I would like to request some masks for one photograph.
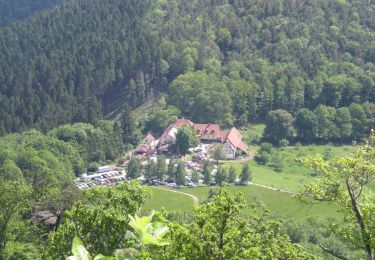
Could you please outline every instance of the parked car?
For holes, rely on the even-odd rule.
[[[187,185],[192,188],[194,188],[198,187],[198,185],[192,182],[189,182]]]
[[[248,184],[245,182],[235,182],[235,185],[240,186],[245,186]]]

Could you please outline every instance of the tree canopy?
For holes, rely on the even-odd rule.
[[[0,127],[0,134],[19,131],[34,127],[46,131],[64,123],[79,122],[93,123],[104,115],[120,120],[124,102],[133,109],[145,103],[153,103],[161,93],[166,94],[167,105],[156,112],[159,116],[151,118],[148,127],[157,132],[180,113],[170,106],[177,107],[181,114],[197,122],[210,122],[230,126],[234,123],[241,125],[254,120],[264,120],[269,112],[280,109],[287,110],[294,118],[303,107],[312,111],[323,105],[337,110],[334,120],[337,129],[332,129],[332,140],[341,140],[360,137],[366,131],[357,127],[363,118],[363,113],[353,107],[347,111],[341,108],[368,102],[368,109],[375,100],[375,73],[374,20],[368,18],[374,15],[375,5],[374,1],[319,1],[313,3],[309,0],[297,1],[205,1],[141,1],[123,0],[99,1],[67,1],[18,23],[13,23],[0,29]],[[44,7],[48,7],[47,0],[30,1],[24,0],[19,9],[45,2]],[[373,116],[366,112],[367,119],[366,130],[372,127]],[[330,134],[318,129],[317,137],[327,138]]]

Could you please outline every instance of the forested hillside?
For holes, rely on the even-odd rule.
[[[301,108],[315,109],[319,104],[335,108],[348,107],[353,103],[375,102],[375,3],[371,1],[275,0],[261,1],[253,0],[241,1],[235,0],[159,1],[111,0],[107,1],[91,0],[75,0],[26,21],[0,30],[0,118],[0,133],[19,131],[32,126],[47,130],[59,124],[72,121],[94,122],[99,116],[119,110],[125,102],[134,108],[164,91],[167,95],[167,104],[177,107],[183,115],[197,122],[207,120],[228,125],[234,123],[239,125],[255,120],[264,120],[269,111],[283,108],[295,116]]]
[[[58,3],[62,2],[62,0],[0,0],[0,27],[6,26],[8,24],[14,21],[21,20],[26,18],[42,10],[44,10]]]

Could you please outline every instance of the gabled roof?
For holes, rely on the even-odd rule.
[[[220,131],[218,134],[218,138],[219,138],[224,141],[227,139],[229,132],[230,131]]]
[[[220,132],[220,126],[217,124],[207,124],[207,126],[204,132],[204,134],[213,135],[215,135]]]
[[[193,126],[197,132],[198,135],[217,139],[220,131],[220,126],[217,124],[194,124]]]
[[[166,129],[165,130],[162,135],[159,139],[158,146],[161,147],[159,146],[163,143],[161,143],[161,140],[169,136],[173,137],[174,139],[178,130],[174,125],[172,125],[170,126]]]
[[[182,119],[178,119],[173,125],[178,129],[185,125],[187,125],[191,127],[193,127],[194,124],[189,120],[184,118],[180,118]]]
[[[207,124],[194,124],[193,126],[195,130],[196,130],[198,135],[202,135],[206,128],[207,128]]]
[[[137,153],[146,153],[150,152],[151,148],[148,144],[142,144],[138,145],[135,151]]]
[[[242,137],[238,130],[234,127],[232,127],[229,132],[227,136],[226,141],[230,142],[230,144],[234,146],[234,147],[239,149],[247,153],[248,151],[248,146],[242,141]]]
[[[148,132],[144,140],[145,143],[150,143],[154,141],[155,141],[155,137],[153,136],[151,132]]]
[[[197,131],[197,135],[199,135],[201,139],[208,140],[215,140],[220,141],[224,143],[228,142],[230,145],[236,149],[239,149],[246,153],[248,152],[248,146],[243,142],[242,137],[239,131],[233,126],[229,131],[224,131],[220,130],[220,124],[195,124],[189,120],[184,118],[179,119],[173,124],[166,129],[165,130],[160,138],[161,140],[169,135],[174,136],[178,129],[185,125],[192,127]],[[159,142],[159,149],[161,145]]]
[[[163,139],[164,138],[170,134],[171,130],[173,127],[173,125],[170,126],[164,130],[163,134],[161,135],[160,139]]]

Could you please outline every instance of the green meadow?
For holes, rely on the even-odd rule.
[[[169,190],[165,190],[153,187],[150,187],[152,198],[147,201],[143,207],[143,211],[149,211],[153,209],[156,210],[161,210],[163,207],[169,211],[181,211],[179,210],[191,211],[193,207],[193,201],[191,197],[181,194],[173,192]]]
[[[279,192],[260,187],[249,185],[251,186],[229,186],[224,188],[234,193],[241,192],[246,200],[248,205],[249,206],[245,209],[245,213],[252,213],[252,205],[263,206],[270,210],[272,215],[287,218],[291,218],[297,221],[302,221],[311,217],[318,219],[324,219],[330,217],[337,217],[338,215],[337,209],[331,205],[327,203],[316,204],[312,205],[301,202],[296,198],[289,194]],[[206,200],[211,187],[201,187],[193,189],[184,189],[181,191],[198,196],[201,202]]]
[[[302,221],[311,218],[323,220],[329,218],[336,218],[339,214],[336,208],[328,203],[312,204],[306,204],[293,197],[292,195],[250,185],[251,186],[229,186],[224,188],[234,193],[241,192],[246,200],[248,205],[248,206],[244,211],[245,215],[253,212],[253,206],[257,206],[260,208],[257,210],[261,212],[264,207],[270,210],[271,215],[288,219],[289,218],[295,221]],[[153,194],[151,199],[144,205],[144,210],[148,211],[152,209],[159,210],[163,208],[169,211],[179,211],[184,210],[188,212],[193,210],[193,200],[189,196],[177,193],[167,190],[163,190],[155,188],[151,188]],[[207,200],[210,189],[216,187],[200,187],[196,188],[185,188],[178,191],[191,194],[199,198],[201,203]]]
[[[290,146],[282,149],[278,148],[274,148],[271,156],[271,160],[270,164],[272,164],[272,160],[277,160],[280,162],[282,170],[278,173],[273,167],[260,165],[253,160],[249,162],[253,177],[252,181],[256,183],[280,189],[291,191],[298,191],[302,185],[306,184],[314,179],[313,171],[307,168],[300,163],[299,163],[298,159],[306,156],[316,156],[317,154],[321,154],[327,158],[333,158],[348,155],[354,152],[355,148],[348,145],[340,146],[318,145],[310,145],[306,146]],[[235,162],[228,162],[223,164],[224,168],[234,167],[239,175],[241,171],[243,163]]]

